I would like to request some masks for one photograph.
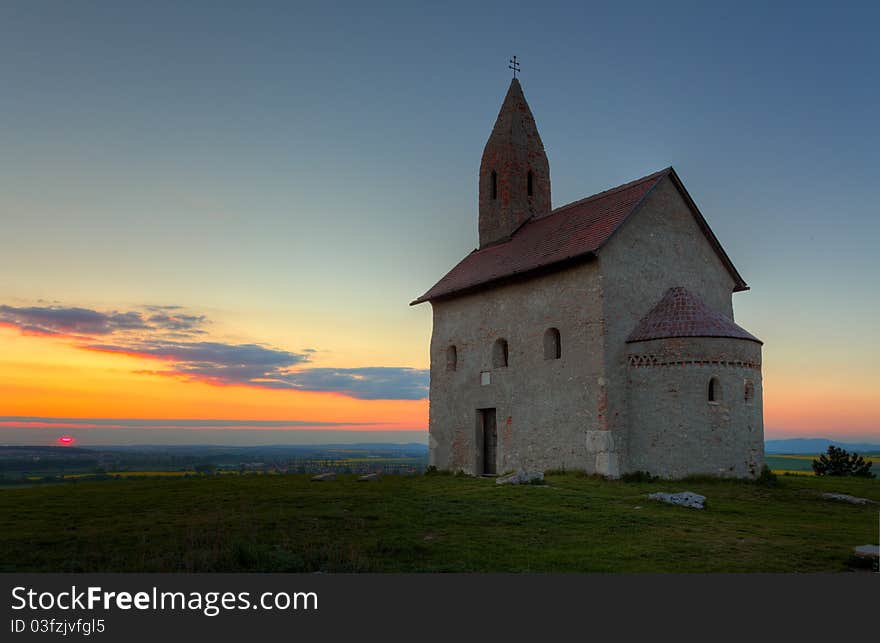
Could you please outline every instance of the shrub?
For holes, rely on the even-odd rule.
[[[660,479],[660,476],[655,476],[646,471],[639,470],[622,475],[620,479],[625,482],[633,482],[637,483],[648,482],[654,482]]]
[[[760,485],[765,486],[777,486],[779,482],[776,474],[772,472],[770,468],[765,464],[762,468],[760,473],[755,482]]]
[[[258,557],[254,547],[244,542],[238,541],[233,544],[233,554],[236,561],[239,566],[246,569],[251,569],[256,565]]]
[[[870,470],[873,463],[865,461],[863,457],[855,453],[850,454],[844,449],[830,445],[826,454],[820,454],[818,459],[812,461],[812,469],[817,476],[850,476],[874,478],[874,474]]]
[[[679,479],[682,482],[695,484],[700,483],[715,483],[721,481],[730,482],[732,481],[747,482],[747,480],[740,478],[729,478],[723,477],[717,474],[699,473],[701,474],[693,474],[685,476]]]

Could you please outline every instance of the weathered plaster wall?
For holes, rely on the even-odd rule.
[[[692,474],[705,474],[740,477],[755,477],[763,465],[763,429],[761,359],[761,344],[747,340],[723,338],[671,338],[628,344],[629,364],[628,368],[629,396],[628,466],[632,470],[639,470],[666,477],[681,477]],[[714,377],[721,384],[714,403],[708,400],[709,380]],[[747,382],[752,386],[751,399],[746,399]]]
[[[584,263],[558,272],[448,300],[432,302],[434,319],[431,347],[430,434],[430,463],[438,468],[478,473],[477,409],[497,408],[499,473],[520,468],[539,470],[563,468],[594,471],[596,455],[588,452],[588,434],[599,426],[603,405],[602,371],[602,298],[596,263]],[[563,353],[559,360],[545,360],[543,344],[546,329],[559,328]],[[498,337],[508,340],[509,364],[507,368],[492,368],[492,347]],[[457,369],[453,372],[446,371],[446,352],[449,344],[457,347]],[[480,377],[483,371],[490,373],[491,383],[483,387]]]
[[[640,209],[630,217],[599,252],[598,261],[604,298],[605,363],[608,410],[607,423],[621,454],[632,452],[627,433],[629,425],[627,391],[628,368],[626,339],[639,322],[662,297],[669,287],[682,286],[699,296],[708,306],[733,319],[732,296],[734,281],[700,229],[689,208],[670,178],[666,177],[647,196]],[[621,473],[638,469],[622,457],[618,464]]]

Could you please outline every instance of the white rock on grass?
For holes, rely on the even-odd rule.
[[[684,492],[672,493],[659,492],[648,494],[650,499],[675,505],[698,509],[703,509],[706,497],[689,491]]]
[[[876,561],[880,556],[880,546],[868,544],[854,547],[854,555],[859,558],[863,558]]]
[[[869,499],[857,497],[845,494],[835,493],[822,493],[821,497],[825,499],[839,501],[854,504],[878,504],[874,501]]]
[[[318,474],[312,477],[311,481],[321,482],[330,481],[336,481],[336,473],[331,472],[324,473]]]
[[[513,485],[532,484],[544,482],[544,476],[543,472],[531,472],[531,473],[520,470],[514,473],[503,476],[496,479],[496,484],[503,485],[508,484]]]

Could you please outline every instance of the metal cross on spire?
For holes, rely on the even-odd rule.
[[[517,72],[520,72],[520,64],[517,60],[517,56],[515,54],[509,61],[509,69],[513,70],[513,77],[515,80]]]

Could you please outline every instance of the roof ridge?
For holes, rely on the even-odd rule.
[[[412,303],[415,304],[454,295],[504,280],[544,270],[552,270],[567,262],[590,260],[608,242],[629,217],[635,216],[651,193],[667,176],[671,179],[707,239],[739,286],[733,291],[742,290],[745,286],[682,184],[672,166],[560,207],[543,216],[529,218],[508,238],[473,250],[449,271],[430,289]]]
[[[545,219],[555,214],[598,198],[610,195],[649,180],[657,178],[667,174],[674,169],[671,165],[665,168],[642,177],[608,189],[578,200],[562,205],[539,217],[533,217],[531,220]]]
[[[613,187],[559,207],[552,210],[548,213],[540,216],[532,216],[523,221],[507,238],[497,241],[480,248],[475,248],[470,254],[478,253],[499,247],[511,242],[516,234],[523,228],[530,223],[545,220],[572,207],[578,206],[601,197],[606,197],[649,180],[662,177],[674,169],[671,165],[663,169],[621,185]]]

